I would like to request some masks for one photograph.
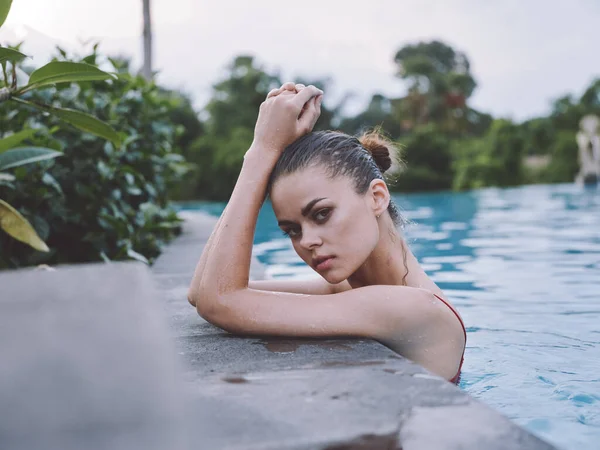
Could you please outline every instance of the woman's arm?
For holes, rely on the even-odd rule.
[[[317,338],[330,337],[354,337],[376,339],[406,357],[449,380],[456,375],[465,343],[463,331],[451,310],[433,296],[431,292],[424,289],[401,286],[373,285],[330,295],[310,295],[242,289],[220,296],[218,307],[204,315],[205,319],[224,330],[238,334]]]
[[[219,308],[219,299],[228,293],[248,288],[248,284],[251,253],[257,217],[265,196],[269,176],[280,154],[286,146],[311,130],[319,115],[320,105],[315,98],[323,93],[312,85],[297,94],[271,97],[262,104],[257,122],[254,141],[244,160],[243,166],[228,205],[223,213],[204,250],[196,269],[188,295],[190,303],[195,303],[198,313],[204,316]]]
[[[321,278],[314,278],[305,280],[288,280],[284,279],[249,281],[249,289],[269,291],[284,292],[317,295],[326,295],[344,292],[352,288],[346,280],[337,284],[332,284]]]
[[[315,278],[299,280],[289,279],[249,280],[248,285],[250,289],[257,290],[280,292],[317,295],[326,295],[349,291],[351,287],[347,280],[337,284],[331,284],[321,277]],[[204,257],[198,264],[197,271],[203,272],[206,259],[205,254]],[[195,300],[189,295],[188,300],[192,306],[196,307]],[[205,245],[211,245],[211,240]]]
[[[265,280],[257,281],[249,281],[249,286],[254,289],[287,292],[314,294],[326,294],[342,292],[351,288],[346,281],[334,286],[321,279],[318,280],[312,280],[306,283],[292,280],[276,280],[269,281]],[[280,88],[272,89],[267,96],[267,100],[282,94],[288,95],[298,93],[306,87],[304,84],[296,84],[292,82],[288,82],[283,84]],[[209,251],[204,251],[202,254],[195,271],[198,274],[203,274]],[[215,226],[215,229],[205,246],[206,249],[212,247],[216,231],[222,222],[222,215]],[[188,295],[188,302],[194,307],[196,307],[195,299],[191,294],[191,289]],[[303,108],[303,113],[308,106],[308,102]]]

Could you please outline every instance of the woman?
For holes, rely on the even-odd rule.
[[[189,301],[206,320],[232,333],[309,337],[334,337],[349,336],[376,339],[393,350],[452,382],[458,382],[465,347],[466,333],[460,316],[443,298],[442,292],[426,274],[404,242],[396,227],[400,219],[381,174],[391,166],[390,147],[387,141],[372,133],[358,139],[336,132],[310,133],[319,116],[323,92],[314,87],[287,83],[271,92],[261,106],[255,129],[254,141],[245,156],[243,166],[229,202],[204,249],[193,278],[188,295]],[[310,281],[277,280],[249,282],[249,271],[254,233],[258,214],[267,193],[270,197],[280,227],[289,237],[297,254],[323,278]]]

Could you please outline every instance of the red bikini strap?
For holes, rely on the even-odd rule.
[[[441,297],[435,294],[433,294],[434,296],[445,304],[453,312],[460,322],[463,328],[463,329],[465,336],[465,340],[467,336],[466,329],[464,323],[462,319],[456,310],[445,300]]]

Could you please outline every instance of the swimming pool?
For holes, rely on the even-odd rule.
[[[537,435],[564,449],[598,449],[600,439],[600,190],[565,185],[543,186],[538,185],[507,189],[488,189],[465,193],[394,195],[406,218],[412,221],[405,231],[408,242],[426,270],[461,312],[467,326],[468,338],[461,388],[493,407]],[[278,228],[270,206],[266,205],[259,216],[254,253],[266,266],[268,277],[301,277],[316,275],[297,256]],[[184,209],[199,209],[218,216],[223,211],[224,203],[185,205]]]

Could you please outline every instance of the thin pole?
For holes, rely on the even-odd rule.
[[[144,23],[143,30],[143,43],[144,59],[143,64],[142,75],[148,80],[152,78],[152,36],[151,21],[150,0],[143,0],[143,19]]]

